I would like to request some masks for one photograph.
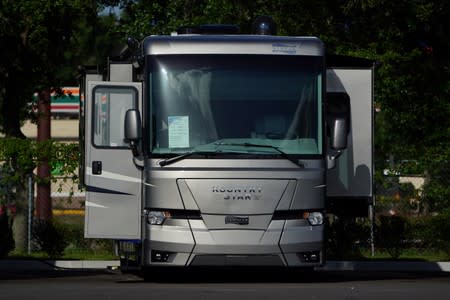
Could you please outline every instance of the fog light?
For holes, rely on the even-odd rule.
[[[302,262],[311,263],[315,263],[320,262],[320,251],[310,251],[306,252],[302,252],[298,253],[299,256],[302,261]]]
[[[170,212],[166,211],[148,211],[147,216],[147,223],[153,225],[162,225],[166,219],[171,217],[171,216]]]
[[[151,252],[151,261],[154,262],[167,262],[171,253],[169,252],[153,250]]]
[[[307,219],[312,226],[321,225],[323,224],[324,218],[322,213],[320,212],[305,212],[303,215],[304,218]]]

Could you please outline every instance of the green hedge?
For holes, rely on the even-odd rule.
[[[68,230],[63,224],[59,223],[54,220],[47,221],[41,220],[37,220],[33,225],[33,243],[37,246],[38,250],[45,252],[50,258],[58,258],[63,256],[65,248],[69,245]]]
[[[395,259],[399,258],[405,248],[405,246],[407,243],[407,236],[409,227],[406,219],[400,216],[385,216],[381,215],[378,219],[375,234],[376,239],[375,240],[377,245],[387,251],[391,257]]]
[[[64,223],[55,219],[48,221],[39,221],[34,224],[34,240],[35,251],[41,251],[47,254],[48,257],[53,258],[63,258],[66,252],[73,252],[84,253],[87,255],[94,253],[109,253],[111,256],[113,252],[113,243],[111,240],[101,239],[84,239],[84,225],[81,223],[74,224]]]
[[[450,259],[450,211],[444,211],[439,214],[427,216],[416,216],[412,217],[396,216],[385,216],[381,215],[376,218],[374,225],[374,236],[375,248],[389,254],[393,259],[397,259],[404,253],[406,249],[417,249],[418,253],[425,249],[446,253],[447,259]],[[370,223],[368,219],[333,219],[328,226],[328,240],[327,255],[329,259],[355,259],[364,258],[362,254],[363,250],[370,248]]]
[[[435,249],[444,252],[450,259],[450,210],[438,214],[429,216],[412,218],[409,219],[409,239],[419,242],[421,246]]]

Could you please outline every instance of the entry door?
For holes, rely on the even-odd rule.
[[[85,109],[86,107],[85,171],[86,195],[85,236],[91,238],[132,239],[140,239],[141,231],[140,221],[141,217],[141,186],[142,172],[134,165],[132,152],[124,139],[124,124],[125,114],[128,109],[136,108],[140,109],[142,89],[140,83],[89,82],[87,90]]]

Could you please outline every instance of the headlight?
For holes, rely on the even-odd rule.
[[[148,211],[147,216],[147,223],[153,225],[162,225],[166,219],[171,217],[171,216],[170,212],[166,211]]]
[[[305,219],[308,219],[309,223],[313,226],[320,225],[322,225],[324,220],[323,214],[320,212],[305,212],[303,216],[304,216]]]

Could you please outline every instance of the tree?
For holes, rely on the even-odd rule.
[[[1,2],[0,13],[0,50],[2,54],[0,58],[0,90],[1,112],[1,130],[8,136],[24,137],[20,130],[20,123],[27,114],[27,103],[31,102],[33,93],[40,89],[60,87],[64,78],[61,71],[66,61],[66,50],[73,46],[74,29],[81,19],[96,18],[97,6],[95,2],[87,0],[57,1],[23,0],[5,0]]]
[[[31,102],[34,92],[57,90],[65,80],[62,66],[67,62],[67,52],[73,45],[74,32],[79,21],[85,19],[96,18],[97,2],[87,0],[57,1],[20,0],[16,1],[4,0],[0,5],[0,74],[0,118],[1,122],[0,127],[7,137],[17,137],[23,140],[24,136],[20,129],[21,122],[26,116],[28,112],[27,104]],[[26,229],[25,215],[26,199],[25,179],[27,174],[33,169],[19,168],[20,153],[13,153],[9,156],[3,157],[7,163],[2,162],[2,167],[8,167],[15,176],[18,194],[15,196],[14,203],[18,209],[13,228],[16,239],[16,245],[20,249],[24,249],[24,240]],[[0,152],[4,152],[8,145],[2,143]],[[24,158],[31,161],[32,157]]]

